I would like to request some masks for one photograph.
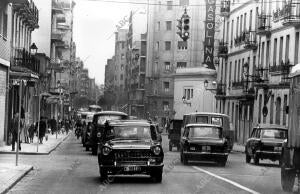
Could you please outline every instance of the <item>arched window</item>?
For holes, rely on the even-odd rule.
[[[281,113],[280,115],[281,111],[281,99],[279,96],[276,100],[276,117],[275,122],[276,124],[280,124],[280,117]]]

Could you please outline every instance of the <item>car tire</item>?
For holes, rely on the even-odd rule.
[[[254,156],[253,161],[254,159],[254,163],[255,165],[259,165],[259,158],[257,154],[255,152]]]
[[[92,155],[97,155],[97,147],[96,146],[92,146]]]
[[[251,161],[251,157],[247,152],[246,154],[246,158],[245,156],[246,162],[246,163],[250,163]]]
[[[161,183],[162,182],[162,178],[163,170],[161,169],[157,170],[155,170],[150,173],[150,175],[153,181],[157,183]]]
[[[173,144],[169,143],[169,151],[172,151],[172,145]]]
[[[108,173],[106,169],[102,168],[100,168],[99,172],[100,170],[100,176],[102,181],[106,180],[108,177]]]

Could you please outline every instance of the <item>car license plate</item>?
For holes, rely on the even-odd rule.
[[[192,151],[195,151],[196,150],[195,147],[190,147],[191,152]]]
[[[202,151],[210,152],[211,151],[211,147],[209,146],[202,146]]]
[[[125,168],[124,166],[124,171],[129,172],[135,171],[134,172],[142,170],[141,169],[141,167],[139,166],[126,166]]]

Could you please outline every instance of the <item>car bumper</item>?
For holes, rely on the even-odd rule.
[[[281,156],[281,152],[267,151],[257,150],[256,153],[259,157],[260,158],[262,159],[266,159],[279,160]]]
[[[228,157],[228,153],[219,153],[203,152],[189,152],[185,151],[184,153],[183,151],[183,155],[187,158],[186,159],[205,160],[211,160],[219,158],[223,158]]]
[[[130,165],[126,164],[110,165],[101,165],[100,163],[99,167],[102,169],[103,169],[107,170],[108,174],[115,174],[113,175],[120,174],[150,174],[150,172],[157,170],[162,170],[164,165],[165,164],[160,164],[142,165]],[[132,169],[132,170],[128,170],[128,167],[133,167]],[[135,167],[135,170],[133,170],[134,169]]]

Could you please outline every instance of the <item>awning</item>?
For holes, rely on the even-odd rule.
[[[25,67],[17,66],[11,66],[10,69],[9,76],[10,74],[10,79],[19,80],[24,80],[36,82],[39,78],[39,75],[29,69]]]

